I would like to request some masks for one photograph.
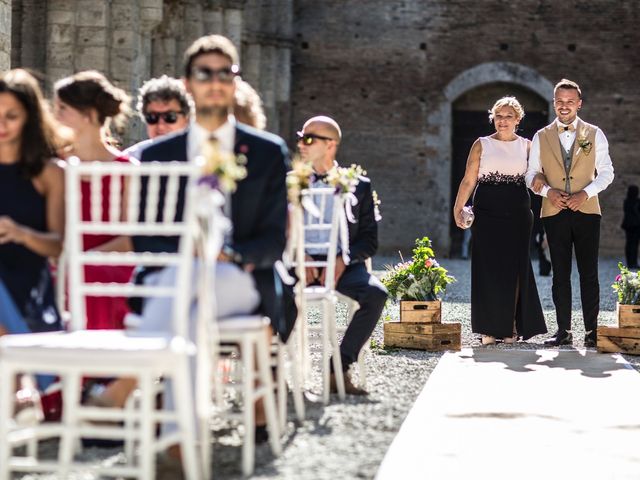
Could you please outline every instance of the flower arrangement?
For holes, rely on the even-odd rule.
[[[335,188],[337,194],[353,193],[356,187],[360,181],[360,177],[366,175],[366,171],[356,164],[353,164],[349,167],[341,167],[335,166],[327,173],[327,183],[331,186]]]
[[[620,273],[616,276],[615,281],[612,285],[613,290],[617,293],[618,303],[622,305],[636,305],[640,304],[640,278],[637,272],[633,272],[631,271],[621,263],[618,263]]]
[[[376,222],[377,222],[381,221],[382,217],[380,211],[381,200],[379,198],[377,191],[373,190],[372,194],[374,207],[374,217]]]
[[[309,188],[311,175],[313,174],[313,170],[311,164],[302,160],[298,155],[292,159],[292,168],[288,173],[286,179],[288,198],[289,202],[295,205],[300,204],[302,191]]]
[[[310,187],[314,173],[311,164],[296,156],[292,162],[292,168],[287,175],[287,186],[289,201],[294,204],[299,204],[301,199],[302,191]],[[357,165],[353,164],[349,167],[343,167],[335,166],[323,177],[325,182],[330,186],[334,188],[336,194],[342,194],[353,193],[360,180],[360,176],[366,175],[366,171]]]
[[[248,159],[243,153],[237,154],[230,152],[222,152],[216,141],[209,141],[204,144],[203,153],[205,164],[203,170],[203,175],[199,182],[199,184],[208,186],[213,189],[231,193],[235,191],[237,187],[237,182],[245,178],[247,174],[246,164]]]
[[[398,263],[394,266],[387,266],[387,272],[382,280],[392,298],[399,300],[422,301],[436,301],[449,284],[456,280],[436,261],[431,241],[427,236],[416,240],[411,261]]]
[[[593,145],[588,139],[588,131],[587,127],[582,127],[576,139],[580,149],[587,155],[591,152]]]

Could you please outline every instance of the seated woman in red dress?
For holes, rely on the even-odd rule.
[[[55,113],[58,120],[73,131],[73,142],[66,155],[78,157],[82,161],[130,161],[120,151],[109,144],[107,134],[110,125],[122,123],[126,116],[129,102],[129,98],[124,91],[114,86],[98,71],[84,71],[58,81],[55,85]],[[91,297],[86,300],[87,329],[122,329],[124,317],[128,311],[125,297]],[[126,283],[130,280],[133,268],[128,266],[87,266],[85,272],[85,277],[89,282],[114,283]],[[102,235],[84,235],[84,250],[105,251],[131,251],[131,246],[129,237]],[[88,181],[82,183],[82,216],[86,221],[90,218],[91,185]],[[108,220],[110,191],[110,178],[104,177],[102,184],[102,220]]]

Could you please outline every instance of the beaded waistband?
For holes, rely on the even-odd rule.
[[[478,179],[478,184],[501,185],[509,184],[516,185],[525,185],[524,175],[520,174],[512,175],[503,174],[498,172],[493,172],[491,173],[482,175]]]

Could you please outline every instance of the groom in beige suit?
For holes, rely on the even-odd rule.
[[[557,117],[551,124],[537,132],[532,141],[526,178],[527,185],[543,197],[541,215],[548,240],[553,270],[553,283],[552,290],[558,326],[555,336],[544,343],[555,346],[572,344],[571,321],[571,305],[572,301],[571,280],[572,252],[575,248],[576,261],[580,278],[581,300],[586,334],[583,344],[588,347],[596,347],[597,318],[599,311],[598,257],[601,212],[597,194],[609,186],[614,176],[607,140],[601,129],[580,119],[577,114],[582,105],[582,95],[579,85],[563,78],[554,88],[554,109]]]

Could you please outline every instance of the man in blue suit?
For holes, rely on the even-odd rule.
[[[232,232],[227,238],[218,263],[216,290],[216,305],[219,318],[259,312],[271,318],[273,329],[286,339],[295,319],[295,312],[289,311],[284,315],[281,280],[274,270],[274,264],[281,259],[286,240],[287,199],[285,178],[288,164],[288,152],[283,139],[236,122],[232,114],[236,81],[239,77],[238,55],[235,46],[226,38],[215,34],[197,39],[185,52],[185,84],[195,103],[195,118],[186,130],[170,135],[153,143],[141,152],[141,161],[191,161],[202,152],[204,142],[215,141],[221,151],[246,156],[247,177],[238,182],[236,191],[228,195],[224,211],[231,220]],[[144,329],[166,329],[166,305],[154,299],[146,302],[143,311]],[[134,241],[135,250],[159,252],[176,251],[177,245],[175,239],[163,237],[136,237]],[[145,284],[162,283],[162,273],[146,270],[141,275]],[[179,216],[183,205],[178,205]]]

